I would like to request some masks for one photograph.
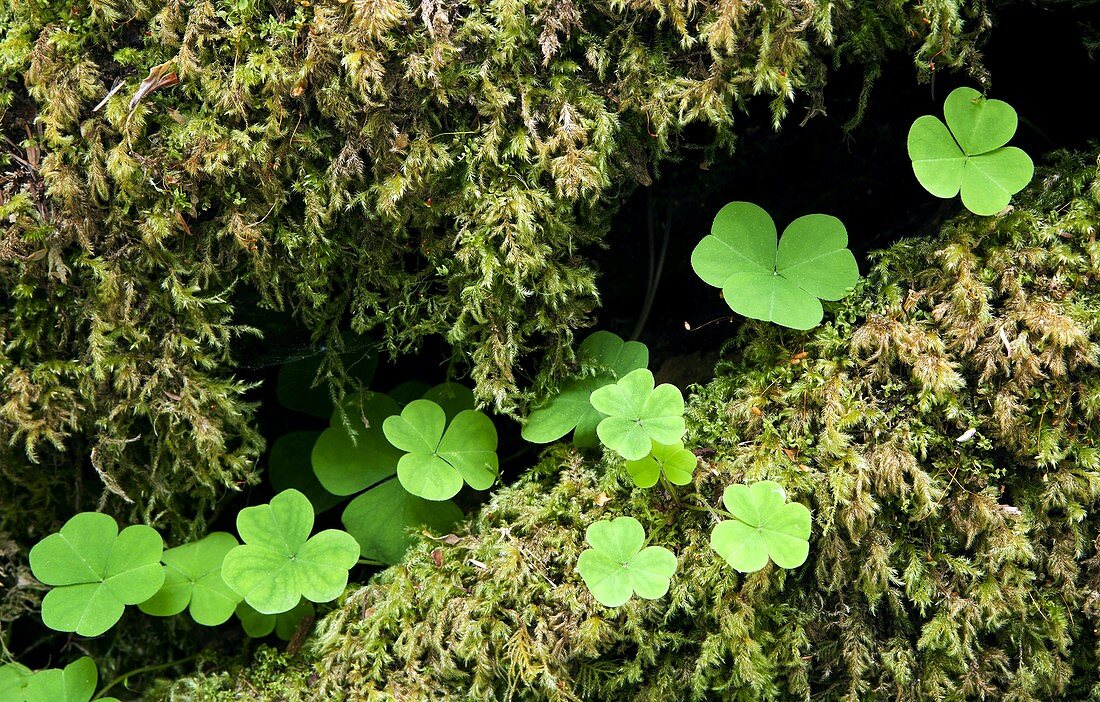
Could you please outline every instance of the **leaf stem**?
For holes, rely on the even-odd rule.
[[[119,676],[114,679],[91,698],[91,702],[101,699],[111,689],[131,677],[151,672],[155,672],[161,670],[185,663],[197,658],[199,654],[196,653],[186,657],[164,663],[146,666],[130,671]]]

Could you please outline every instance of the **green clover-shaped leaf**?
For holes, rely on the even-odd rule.
[[[650,453],[653,443],[673,444],[680,440],[685,431],[683,396],[679,389],[669,384],[663,384],[655,388],[653,374],[647,369],[639,369],[630,372],[613,384],[608,384],[592,392],[590,402],[596,410],[606,415],[597,426],[597,433],[602,443],[628,460],[640,460]]]
[[[89,702],[97,686],[98,674],[94,661],[90,657],[84,656],[71,663],[63,669],[48,669],[37,672],[27,680],[23,697],[13,699],[29,702]],[[118,702],[115,697],[99,698],[104,702]],[[11,698],[3,697],[5,701]]]
[[[367,392],[360,395],[353,395],[343,401],[344,418],[339,411],[333,414],[330,427],[323,432],[313,448],[311,455],[313,470],[324,489],[333,494],[343,496],[357,493],[395,474],[401,454],[386,438],[382,429],[384,420],[400,412],[397,402],[382,393]],[[349,431],[348,426],[355,432],[354,440]]]
[[[634,594],[646,599],[658,599],[668,591],[670,580],[677,567],[677,557],[666,548],[654,546],[643,548],[645,532],[641,524],[633,517],[620,517],[615,519],[596,522],[589,526],[585,536],[591,548],[580,554],[577,564],[578,571],[596,600],[605,606],[614,607],[622,605]]]
[[[495,482],[498,466],[496,429],[489,417],[475,410],[465,410],[458,413],[448,425],[446,413],[441,406],[430,400],[420,399],[409,403],[398,415],[387,418],[382,425],[385,436],[394,446],[406,452],[398,461],[397,472],[400,482],[410,493],[428,500],[447,500],[457,494],[465,483],[478,490],[487,489]]]
[[[268,615],[289,611],[304,597],[314,602],[325,602],[337,598],[347,585],[348,571],[359,559],[359,547],[355,539],[345,532],[332,529],[310,536],[314,521],[314,512],[309,500],[297,490],[287,490],[275,496],[269,504],[242,509],[237,516],[237,528],[244,544],[235,547],[226,554],[222,566],[222,579],[257,611]]]
[[[311,454],[322,432],[314,431],[294,431],[277,438],[270,450],[268,460],[268,480],[275,493],[290,489],[295,489],[305,494],[312,504],[317,514],[323,513],[342,501],[342,497],[331,493],[325,489],[317,477],[312,466]]]
[[[167,576],[160,590],[150,599],[138,605],[144,613],[156,616],[173,616],[187,609],[195,622],[207,626],[216,626],[228,621],[242,597],[224,582],[221,575],[222,564],[226,554],[238,545],[236,538],[227,532],[214,532],[199,541],[182,545],[165,551],[162,558]]]
[[[770,559],[782,568],[794,568],[804,564],[808,554],[808,542],[811,526],[810,511],[801,503],[788,503],[782,486],[772,481],[761,481],[750,485],[731,485],[724,490],[723,501],[735,519],[721,522],[712,530],[711,547],[734,568],[743,573],[755,572],[763,568]]]
[[[27,683],[34,673],[27,667],[17,663],[0,665],[0,700],[18,702],[24,701],[24,691]]]
[[[74,632],[83,636],[97,636],[105,632],[119,620],[126,606],[140,603],[152,597],[163,583],[165,576],[160,560],[163,550],[163,540],[155,530],[145,525],[131,525],[120,533],[114,519],[108,515],[85,511],[69,519],[59,532],[48,536],[33,547],[29,555],[32,572],[42,583],[55,586],[42,600],[42,617],[45,624],[54,630]]]
[[[362,557],[388,564],[399,562],[413,541],[410,530],[425,527],[444,534],[463,516],[463,512],[451,501],[429,501],[411,494],[396,480],[388,480],[356,497],[345,509],[342,518],[345,528],[360,544]]]
[[[300,622],[305,618],[314,616],[316,611],[313,603],[303,599],[289,611],[276,614],[264,614],[257,611],[242,601],[238,606],[235,613],[239,620],[246,635],[252,638],[262,638],[274,632],[282,640],[289,641],[296,631]]]
[[[814,214],[797,218],[785,230],[782,239],[777,241],[777,230],[771,217],[759,206],[745,202],[732,202],[723,207],[715,217],[710,235],[703,238],[693,251],[691,259],[693,269],[704,282],[722,289],[727,304],[738,314],[796,329],[809,329],[819,324],[824,314],[819,300],[838,300],[848,295],[860,277],[854,255],[847,248],[847,231],[839,219],[828,215]]]
[[[616,335],[605,331],[597,331],[586,338],[579,347],[578,354],[582,366],[596,368],[596,375],[575,378],[564,383],[558,393],[530,414],[521,432],[524,439],[533,443],[547,443],[559,439],[573,430],[575,444],[580,447],[596,446],[597,441],[596,426],[605,416],[591,405],[590,398],[593,391],[611,383],[630,372],[648,366],[648,350],[645,345],[635,341],[626,342]]]
[[[950,198],[961,192],[963,205],[978,215],[994,215],[1007,206],[1012,196],[1024,188],[1033,176],[1034,166],[1030,157],[1019,148],[1005,146],[1015,133],[1017,126],[1017,115],[1013,108],[1003,101],[987,99],[971,88],[961,87],[953,91],[945,101],[944,113],[947,124],[932,115],[922,116],[913,123],[908,136],[907,145],[915,175],[923,187],[937,197]]]
[[[668,481],[677,485],[686,485],[690,483],[697,463],[697,458],[693,452],[684,448],[683,443],[679,441],[673,444],[665,444],[654,442],[650,454],[638,460],[626,461],[626,469],[638,487],[649,488],[656,484],[663,473]]]

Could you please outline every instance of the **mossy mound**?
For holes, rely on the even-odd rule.
[[[717,379],[691,393],[689,440],[702,457],[694,484],[675,493],[631,488],[621,463],[554,446],[530,475],[496,494],[455,542],[425,540],[406,560],[347,596],[341,607],[319,623],[310,644],[294,657],[267,652],[250,667],[181,680],[157,693],[166,699],[393,700],[838,700],[1085,699],[1096,695],[1100,510],[1100,284],[1100,246],[1100,173],[1095,156],[1061,156],[1013,209],[993,218],[959,217],[936,240],[902,242],[884,252],[856,295],[833,309],[833,321],[807,335],[751,324],[730,345]],[[741,577],[708,547],[721,490],[731,482],[777,479],[814,513],[809,562],[790,572],[773,567]],[[625,514],[641,519],[653,543],[676,550],[680,565],[667,597],[608,609],[596,604],[573,569],[590,522]]]
[[[678,147],[690,124],[715,151],[732,146],[735,116],[758,95],[779,121],[796,95],[818,101],[831,66],[852,63],[872,81],[887,55],[910,55],[925,76],[933,59],[942,67],[976,67],[975,39],[988,24],[983,2],[733,2],[466,2],[211,0],[20,0],[0,6],[0,123],[8,165],[0,183],[0,528],[25,546],[80,509],[98,509],[165,528],[175,538],[195,535],[225,495],[255,481],[262,443],[239,371],[241,337],[253,333],[241,312],[260,306],[292,315],[311,343],[338,346],[342,331],[374,331],[393,352],[409,351],[430,336],[444,337],[473,379],[482,402],[510,411],[525,399],[516,368],[538,368],[544,385],[570,363],[575,330],[589,325],[598,300],[595,267],[584,251],[597,249],[617,202]],[[342,377],[335,353],[324,373]]]

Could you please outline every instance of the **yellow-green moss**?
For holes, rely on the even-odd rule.
[[[236,340],[252,331],[235,323],[236,294],[294,314],[319,343],[337,344],[341,328],[374,329],[392,351],[409,350],[431,335],[443,335],[472,374],[480,400],[509,411],[526,397],[515,372],[520,361],[541,369],[540,384],[556,377],[571,359],[574,330],[586,326],[598,301],[594,269],[582,251],[600,242],[615,204],[677,147],[687,124],[706,125],[716,150],[731,147],[736,117],[754,95],[766,96],[777,124],[798,92],[819,97],[829,65],[855,63],[871,75],[890,53],[913,56],[923,76],[933,55],[939,66],[976,66],[974,38],[987,25],[983,3],[957,0],[823,2],[563,1],[238,0],[15,0],[0,7],[0,121],[8,167],[0,187],[0,473],[3,504],[34,502],[41,519],[0,524],[34,538],[80,508],[96,507],[186,534],[202,527],[204,515],[225,493],[256,479],[254,461],[262,449],[243,384],[234,379]]]
[[[174,700],[851,700],[1083,700],[1096,690],[1100,519],[1100,354],[1100,246],[1100,174],[1095,156],[1061,156],[1011,211],[993,218],[960,217],[935,240],[902,242],[885,251],[855,296],[833,308],[834,321],[808,334],[750,324],[730,345],[717,379],[691,393],[689,440],[704,456],[693,484],[675,493],[632,488],[621,464],[556,445],[529,476],[495,494],[454,545],[426,540],[406,560],[350,594],[340,608],[321,621],[303,653],[281,659],[294,676],[271,676],[269,663],[261,663],[253,685],[249,667],[161,686],[155,697]],[[809,561],[801,568],[740,576],[708,548],[708,535],[725,485],[767,478],[779,481],[815,514]],[[608,609],[596,604],[574,570],[586,526],[595,520],[627,513],[643,521],[652,542],[676,550],[680,565],[667,597]]]

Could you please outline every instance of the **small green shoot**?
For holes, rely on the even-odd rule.
[[[1025,187],[1033,177],[1035,167],[1030,157],[1019,148],[1005,146],[1016,132],[1018,120],[1015,110],[1004,101],[987,99],[973,88],[959,87],[949,95],[944,104],[946,124],[931,114],[920,117],[912,124],[907,141],[908,153],[913,162],[914,173],[922,186],[936,197],[951,198],[960,193],[965,207],[977,215],[994,215],[1004,209],[1014,195]]]
[[[464,482],[477,490],[488,489],[495,481],[498,472],[497,435],[495,427],[488,416],[475,410],[462,410],[447,424],[447,414],[440,405],[430,400],[420,399],[410,402],[398,415],[387,418],[383,424],[383,432],[392,445],[406,452],[400,459],[397,468],[398,479],[409,493],[428,500],[448,500],[460,491]]]
[[[252,607],[263,614],[276,614],[291,610],[303,597],[314,602],[327,602],[339,596],[347,585],[348,572],[359,560],[359,547],[355,539],[345,532],[333,529],[323,531],[310,537],[314,521],[314,512],[309,500],[297,490],[287,490],[275,496],[269,504],[245,508],[237,514],[237,528],[244,544],[235,547],[226,554],[222,566],[222,576],[226,583]]]
[[[697,463],[697,458],[691,450],[684,448],[683,443],[679,441],[673,444],[665,444],[654,442],[650,454],[638,460],[626,461],[626,469],[636,485],[641,488],[648,488],[654,486],[663,474],[670,483],[677,485],[686,485],[691,482]]]
[[[778,567],[789,569],[803,565],[808,555],[808,540],[811,528],[811,512],[801,503],[788,503],[782,486],[772,481],[761,481],[750,485],[731,485],[724,490],[723,503],[735,519],[723,521],[714,527],[711,537],[711,547],[735,569],[744,574],[761,570],[771,559]]]
[[[749,318],[772,322],[785,327],[804,330],[817,326],[822,320],[823,310],[820,300],[839,300],[849,294],[860,277],[854,255],[847,248],[847,232],[840,220],[829,215],[813,214],[797,218],[785,230],[782,239],[777,240],[777,229],[770,215],[757,205],[746,202],[732,202],[722,208],[713,221],[711,234],[703,238],[693,251],[691,258],[692,267],[703,281],[722,290],[724,298],[733,311]]]
[[[262,638],[274,632],[278,638],[288,641],[292,638],[302,620],[315,615],[315,606],[307,600],[301,600],[296,606],[289,611],[277,614],[264,614],[257,611],[242,601],[238,606],[235,613],[246,635],[252,638]]]
[[[187,609],[195,622],[205,626],[216,626],[228,621],[242,597],[224,582],[221,575],[222,564],[226,554],[238,545],[236,538],[227,532],[213,532],[197,542],[189,543],[165,551],[162,558],[167,573],[161,589],[150,599],[138,605],[142,612],[156,616],[173,616]]]
[[[595,599],[606,607],[617,607],[628,601],[634,593],[645,599],[658,599],[668,592],[671,578],[677,567],[677,558],[670,550],[657,546],[644,547],[645,529],[635,518],[624,517],[596,522],[589,526],[586,532],[586,539],[592,548],[580,553],[576,568]]]
[[[521,431],[522,438],[533,443],[548,443],[559,439],[574,431],[574,444],[582,448],[598,445],[596,427],[605,415],[591,406],[590,397],[594,390],[614,382],[634,370],[648,366],[648,350],[645,345],[635,341],[626,342],[616,335],[605,331],[597,331],[587,337],[580,345],[578,355],[582,367],[595,368],[596,375],[575,378],[564,383],[558,393],[530,414]]]
[[[98,680],[98,673],[95,663],[90,657],[84,656],[71,663],[63,669],[48,669],[37,672],[28,679],[22,697],[13,699],[28,702],[89,702],[95,692]],[[103,697],[101,702],[119,702],[114,697]],[[5,701],[12,698],[3,697]]]
[[[650,454],[653,443],[673,444],[679,441],[685,432],[684,403],[680,389],[667,383],[656,387],[652,372],[645,368],[632,371],[613,383],[597,389],[590,396],[592,407],[607,416],[597,425],[597,433],[602,443],[628,460],[639,460]]]
[[[163,550],[163,540],[155,530],[145,525],[132,525],[120,532],[114,519],[107,514],[85,511],[74,516],[57,532],[48,536],[33,547],[29,555],[32,572],[43,583],[54,587],[44,597],[41,605],[43,622],[52,629],[92,637],[104,633],[120,619],[126,606],[138,604],[150,598],[159,590],[165,579],[164,569],[160,562]]]

